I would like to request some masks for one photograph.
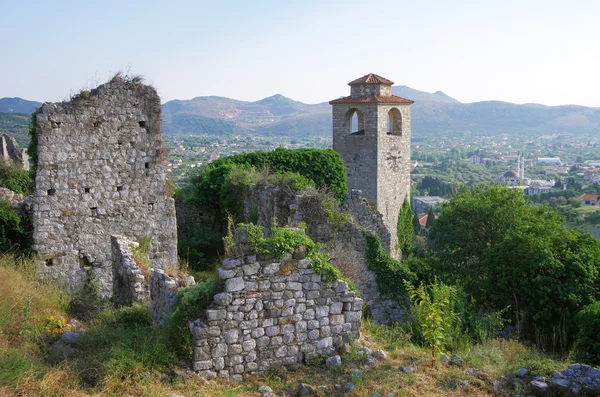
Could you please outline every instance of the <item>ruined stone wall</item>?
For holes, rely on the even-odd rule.
[[[180,288],[194,285],[195,281],[193,277],[189,276],[185,278],[167,274],[163,269],[153,269],[150,279],[150,302],[149,309],[154,321],[158,324],[162,324],[172,311],[176,302],[177,293]]]
[[[132,251],[132,247],[137,246],[137,242],[133,242],[128,240],[122,236],[111,236],[112,243],[114,271],[113,294],[113,300],[116,305],[130,305],[134,303],[143,303],[148,301],[150,296],[147,277],[139,266],[134,262]]]
[[[390,323],[404,320],[405,309],[397,301],[383,298],[378,291],[374,273],[369,270],[365,261],[366,233],[378,233],[385,250],[391,242],[391,236],[383,221],[383,217],[359,191],[351,190],[341,210],[349,216],[348,221],[337,225],[330,222],[320,206],[321,195],[316,194],[283,194],[275,185],[253,185],[244,203],[244,213],[247,222],[251,208],[258,216],[258,224],[269,228],[273,217],[277,217],[278,225],[296,227],[303,223],[307,225],[306,233],[312,240],[325,244],[329,252],[332,263],[342,271],[346,277],[354,283],[365,302],[374,320],[379,323]]]
[[[219,276],[226,280],[225,291],[216,295],[204,319],[196,321],[193,331],[194,354],[192,367],[206,377],[221,377],[241,380],[243,375],[288,366],[294,366],[308,359],[330,354],[345,342],[358,339],[361,321],[362,299],[356,297],[345,281],[337,281],[330,285],[322,281],[321,277],[310,268],[310,260],[303,258],[300,252],[281,260],[250,255],[225,260],[219,270]]]
[[[33,200],[34,248],[45,261],[38,266],[42,277],[62,281],[71,293],[78,291],[91,276],[98,284],[102,296],[109,297],[113,294],[113,271],[111,235],[122,235],[134,241],[151,235],[152,247],[149,258],[153,267],[164,268],[176,262],[176,224],[174,200],[165,196],[165,183],[161,160],[162,152],[160,100],[154,88],[142,84],[125,82],[118,77],[85,95],[63,103],[45,103],[37,114],[38,160],[35,195]]]
[[[25,170],[29,170],[29,157],[27,153],[25,148],[20,148],[14,137],[10,136],[6,134],[0,134],[0,161],[22,168]]]

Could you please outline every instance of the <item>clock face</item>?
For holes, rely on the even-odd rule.
[[[399,148],[395,145],[386,153],[385,157],[386,165],[393,170],[397,170],[399,168],[402,157],[400,153]]]

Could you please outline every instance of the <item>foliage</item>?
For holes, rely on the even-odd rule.
[[[525,223],[545,222],[550,227],[559,225],[558,215],[544,207],[532,205],[524,199],[522,192],[497,185],[476,187],[472,189],[464,188],[448,203],[442,204],[440,215],[430,230],[429,237],[435,251],[451,269],[456,279],[462,279],[469,283],[480,278],[482,269],[478,266],[486,251],[503,241],[508,232]]]
[[[151,264],[148,255],[152,248],[152,235],[148,235],[142,238],[137,239],[137,246],[134,245],[132,248],[132,253],[133,259],[136,264],[144,274],[149,275],[150,273],[150,268]]]
[[[521,326],[523,335],[530,339],[538,338],[538,342],[547,342],[559,335],[559,347],[563,352],[567,350],[575,332],[574,321],[575,314],[582,308],[598,298],[599,267],[597,261],[600,256],[600,242],[590,235],[560,227],[549,229],[539,225],[518,227],[506,235],[505,240],[489,251],[482,262],[484,279],[479,284],[479,289],[473,292],[479,301],[495,309],[514,301],[515,316],[522,316],[514,319],[525,323]]]
[[[344,280],[342,273],[338,268],[329,263],[327,255],[319,252],[320,245],[315,242],[310,237],[306,235],[303,229],[297,229],[286,227],[277,227],[275,218],[274,223],[271,229],[271,236],[264,238],[264,227],[252,224],[240,225],[246,228],[248,235],[249,241],[255,253],[274,255],[281,260],[288,253],[292,253],[297,249],[303,249],[307,258],[311,260],[310,268],[323,277],[323,281],[331,283],[337,280]],[[354,284],[346,279],[350,288],[355,290]]]
[[[12,252],[15,253],[27,253],[31,245],[31,236],[32,226],[30,217],[28,213],[21,214],[14,209],[8,201],[0,200],[0,253]]]
[[[512,308],[508,315],[517,325],[523,337],[541,344],[566,352],[575,334],[574,316],[582,307],[598,298],[599,267],[596,260],[600,255],[600,242],[589,235],[564,228],[557,213],[546,206],[536,205],[524,199],[521,192],[498,186],[489,186],[470,190],[464,189],[447,204],[442,206],[440,216],[430,232],[432,251],[437,260],[429,262],[446,283],[462,286],[467,294],[473,298],[479,311],[487,312],[504,310],[509,303]]]
[[[0,186],[9,189],[14,192],[26,196],[32,194],[31,186],[33,181],[27,171],[18,168],[0,161]]]
[[[432,207],[430,207],[428,211],[428,213],[425,227],[429,231],[436,221],[436,217]]]
[[[314,182],[317,187],[326,186],[333,191],[340,202],[344,199],[347,193],[346,176],[345,167],[339,154],[331,149],[287,149],[280,147],[273,151],[267,152],[261,151],[241,154],[227,157],[215,161],[210,165],[215,168],[225,164],[244,164],[258,168],[267,168],[280,173],[296,173]]]
[[[394,259],[387,253],[383,250],[379,236],[372,234],[366,235],[366,245],[365,258],[368,268],[375,273],[376,280],[378,289],[382,294],[404,299],[406,290],[405,287],[405,281],[414,282],[416,278],[413,272],[404,264]]]
[[[199,223],[192,223],[188,222],[178,227],[178,241],[178,251],[180,258],[189,264],[190,270],[197,271],[202,271],[211,270],[214,263],[218,258],[218,254],[223,251],[223,241],[221,234]]]
[[[595,366],[600,365],[600,340],[598,337],[598,331],[600,328],[600,300],[583,308],[577,315],[578,325],[579,329],[574,347],[575,361]]]
[[[67,312],[72,316],[82,320],[87,321],[92,319],[106,308],[108,304],[108,302],[100,297],[97,284],[92,276],[88,274],[88,278],[82,289],[72,296],[71,300],[69,303]]]
[[[428,286],[424,285],[415,288],[410,282],[406,281],[405,285],[410,297],[413,302],[413,315],[417,315],[422,334],[430,349],[431,355],[431,364],[435,367],[435,361],[444,344],[447,330],[451,328],[458,319],[451,305],[453,297],[456,293],[456,289],[438,282]]]
[[[397,247],[401,249],[403,257],[407,257],[413,246],[413,231],[414,233],[413,222],[414,214],[407,196],[405,198],[403,204],[400,210],[397,225]]]
[[[30,120],[30,115],[21,113],[0,113],[0,133],[5,133],[13,137],[21,147],[27,147],[30,140],[28,133],[28,129]]]
[[[222,291],[223,285],[222,280],[215,278],[210,278],[203,282],[198,283],[192,286],[182,288],[177,291],[177,298],[172,312],[165,323],[165,327],[169,336],[170,345],[173,350],[182,356],[189,356],[192,347],[188,323],[197,319],[203,316],[214,295]]]

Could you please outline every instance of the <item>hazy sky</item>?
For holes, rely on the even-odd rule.
[[[0,0],[0,97],[15,96],[41,101],[54,101],[67,98],[72,93],[105,81],[117,70],[143,75],[157,87],[163,101],[209,95],[225,96],[243,100],[256,100],[278,93],[306,103],[324,102],[349,93],[348,82],[370,72],[380,74],[398,84],[429,92],[440,90],[464,103],[493,99],[519,103],[532,102],[555,105],[572,103],[600,107],[600,0],[408,1],[336,1],[288,0],[266,1],[140,1],[128,0],[76,1]]]

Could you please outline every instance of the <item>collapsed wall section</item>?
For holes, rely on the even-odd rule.
[[[289,366],[294,366],[308,359],[330,354],[344,343],[359,337],[363,301],[350,291],[346,282],[339,280],[329,285],[310,268],[312,262],[304,257],[300,251],[281,260],[270,257],[242,256],[237,259],[226,259],[219,270],[219,276],[225,280],[225,292],[216,295],[204,319],[197,320],[193,328],[193,341],[194,345],[193,368],[203,376],[242,379],[241,375]]]
[[[163,151],[161,135],[161,113],[160,100],[154,88],[142,84],[129,82],[118,77],[90,92],[85,92],[68,102],[44,104],[36,115],[37,159],[36,187],[33,202],[34,248],[44,260],[39,266],[41,277],[62,281],[70,292],[77,292],[91,276],[98,285],[101,296],[109,298],[113,294],[114,269],[112,261],[111,235],[122,235],[133,240],[152,238],[152,248],[147,255],[153,267],[163,268],[176,263],[176,223],[174,201],[166,195],[164,173],[160,162]]]
[[[346,221],[336,223],[329,220],[328,215],[323,208],[323,196],[317,192],[301,194],[286,192],[272,184],[258,184],[250,187],[250,191],[244,202],[244,214],[246,221],[255,213],[257,224],[267,227],[271,225],[272,219],[276,218],[279,226],[289,225],[296,228],[302,223],[306,224],[306,234],[314,241],[325,244],[328,249],[331,261],[350,280],[355,284],[369,311],[374,320],[379,323],[391,323],[405,320],[405,305],[381,295],[378,289],[374,273],[369,270],[365,259],[366,235],[373,232],[380,237],[384,250],[391,245],[391,236],[384,223],[383,217],[363,195],[360,190],[351,190],[342,208],[347,217]]]

